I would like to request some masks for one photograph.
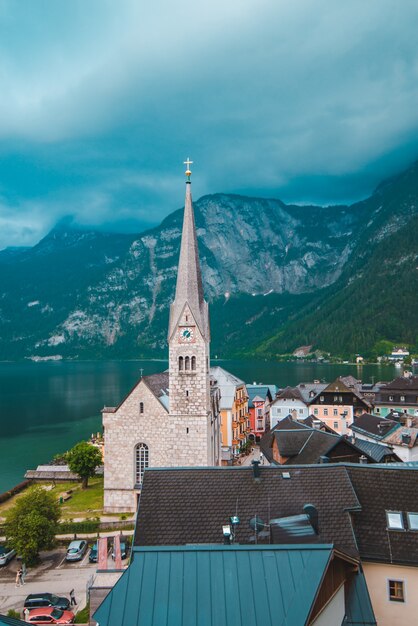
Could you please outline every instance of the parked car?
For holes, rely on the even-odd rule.
[[[0,566],[8,565],[7,564],[8,562],[13,559],[17,552],[13,549],[5,546],[0,545]]]
[[[89,562],[92,563],[96,563],[98,560],[98,542],[94,543],[96,544],[93,544],[90,550],[89,557]]]
[[[25,622],[32,624],[73,624],[75,616],[73,612],[69,611],[64,611],[60,609],[52,607],[44,607],[42,608],[36,608],[29,610],[29,614],[25,618]]]
[[[66,558],[67,561],[77,561],[82,559],[87,550],[88,546],[87,542],[84,540],[75,540],[77,541],[72,541],[69,545],[67,549]]]
[[[122,541],[120,543],[121,553],[121,557],[122,559],[126,559],[128,554],[128,547],[126,542]],[[112,553],[111,555],[113,560],[115,560],[116,557],[115,552],[115,548],[113,545]]]
[[[29,609],[47,607],[57,608],[63,610],[68,610],[70,606],[70,601],[66,597],[62,597],[46,592],[45,593],[31,594],[27,596],[23,607]]]

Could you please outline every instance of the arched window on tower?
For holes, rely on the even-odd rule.
[[[142,414],[144,413],[144,404],[145,403],[141,402],[139,404],[139,413]]]
[[[191,357],[187,356],[185,358],[185,370],[190,370],[190,358]]]
[[[191,358],[191,368],[192,370],[196,370],[196,358],[197,357],[193,356]]]
[[[149,466],[149,450],[147,445],[143,443],[138,443],[135,447],[135,487],[141,486],[145,469]]]
[[[182,356],[180,356],[179,359],[179,370],[182,371],[184,366],[184,360]]]

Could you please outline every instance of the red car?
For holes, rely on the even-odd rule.
[[[44,607],[40,608],[36,608],[29,610],[28,616],[25,616],[25,621],[31,624],[73,624],[75,615],[71,611],[63,610],[53,607]]]

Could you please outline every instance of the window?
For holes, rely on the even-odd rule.
[[[324,416],[328,416],[328,410],[326,407],[324,410]]]
[[[404,585],[404,581],[394,580],[388,580],[388,584],[389,598],[390,601],[399,602],[405,602]]]
[[[314,415],[318,415],[318,410],[316,407],[314,410]]]
[[[185,362],[185,370],[190,370],[190,359],[187,355],[184,360]]]
[[[378,415],[380,412],[380,408],[378,407],[376,408],[375,406],[375,411]]]
[[[324,396],[320,396],[320,401],[323,402],[324,400]]]
[[[281,408],[277,408],[277,410],[276,408],[277,414],[281,414]]]
[[[189,392],[187,389],[186,391],[185,394],[186,392],[186,397],[189,397]]]
[[[135,485],[141,485],[143,480],[144,470],[148,467],[149,463],[149,450],[147,445],[143,443],[140,443],[135,446]]]
[[[144,413],[144,404],[145,403],[141,402],[139,404],[139,413],[142,414]]]
[[[337,402],[338,400],[338,396],[334,396],[334,401]]]
[[[394,512],[386,511],[387,521],[387,525],[388,529],[393,529],[402,530],[404,529],[404,525],[403,521],[402,512]]]
[[[334,422],[333,425],[334,429],[338,429],[339,425],[339,424],[338,422]]]
[[[182,356],[180,356],[179,359],[179,370],[182,371],[184,366],[184,360]]]
[[[299,414],[303,415],[301,414],[303,414],[303,409],[299,409]]]
[[[338,409],[333,409],[333,414],[334,416],[338,416]]]
[[[412,530],[418,530],[418,513],[407,512],[408,524],[409,529]]]
[[[193,356],[191,358],[191,368],[192,370],[196,370],[196,358],[197,357]]]
[[[400,397],[400,401],[403,402],[405,401],[405,396],[401,395]]]
[[[389,401],[393,401],[394,399],[395,398],[391,395],[390,397],[389,395]]]

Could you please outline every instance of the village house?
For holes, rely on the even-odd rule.
[[[235,376],[221,367],[217,366],[210,369],[217,387],[220,393],[220,402],[219,406],[220,414],[220,431],[221,461],[222,465],[227,465],[231,464],[234,457],[238,456],[242,447],[247,441],[249,430],[248,395],[245,382]]]
[[[276,398],[272,403],[270,409],[270,427],[273,429],[277,423],[286,417],[290,414],[296,419],[303,420],[309,416],[309,410],[308,405],[299,389],[296,387],[292,387],[288,386],[277,394]]]
[[[413,416],[418,416],[418,376],[411,375],[410,373],[406,373],[406,375],[398,377],[389,383],[383,384],[375,395],[374,402],[374,412],[382,417],[386,417],[392,410],[401,413],[406,413]]]
[[[250,427],[248,436],[251,441],[258,443],[264,434],[270,427],[270,407],[272,402],[275,397],[277,390],[276,385],[265,385],[252,383],[252,385],[247,384],[249,418]]]
[[[146,470],[133,545],[140,547],[221,544],[225,542],[225,532],[233,534],[233,542],[241,546],[258,544],[271,546],[308,545],[332,544],[335,550],[361,562],[377,623],[381,626],[409,626],[415,623],[418,610],[418,596],[413,592],[418,586],[418,519],[416,489],[418,477],[418,465],[398,464],[352,464],[348,463],[259,467],[257,462],[253,467],[153,469]],[[263,595],[269,579],[261,575],[258,588]],[[359,619],[357,623],[370,623]]]
[[[347,434],[347,428],[353,421],[355,417],[370,409],[371,405],[366,399],[362,398],[358,390],[357,381],[351,378],[338,378],[323,389],[311,400],[309,409],[311,413],[341,435]]]
[[[394,452],[387,446],[377,443],[359,446],[357,442],[353,443],[346,437],[310,426],[294,420],[290,415],[280,422],[268,433],[261,439],[260,448],[267,461],[273,464],[288,465],[327,463],[370,463],[400,461]]]

